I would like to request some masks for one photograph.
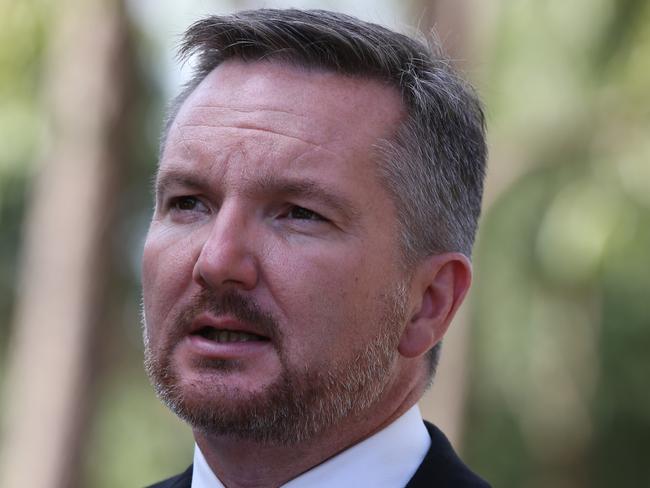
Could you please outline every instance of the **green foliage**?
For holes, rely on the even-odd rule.
[[[505,5],[502,33],[497,42],[491,92],[495,93],[493,137],[535,169],[526,173],[496,202],[484,221],[477,261],[478,277],[475,310],[475,364],[467,443],[470,463],[498,487],[587,486],[647,486],[650,482],[650,466],[644,461],[650,453],[650,395],[645,374],[650,370],[650,309],[647,302],[650,289],[650,127],[648,89],[650,78],[650,8],[647,2],[611,2],[563,4],[563,20],[549,15],[557,3],[515,2]],[[526,97],[542,98],[528,105]]]
[[[84,450],[82,486],[142,486],[184,467],[191,461],[191,434],[157,400],[144,375],[139,320],[139,263],[143,234],[146,230],[152,201],[148,182],[155,167],[162,102],[160,80],[154,80],[154,67],[149,65],[149,54],[138,50],[134,79],[128,81],[132,90],[132,99],[116,151],[124,155],[122,183],[115,197],[119,203],[116,224],[109,235],[110,272],[97,278],[108,283],[108,312],[101,320],[102,325],[93,358],[99,372],[92,377],[97,395],[90,421],[91,431]],[[0,113],[0,296],[0,387],[6,370],[4,365],[17,286],[22,227],[31,190],[30,184],[43,154],[48,113],[42,95],[48,88],[46,61],[53,23],[56,19],[54,3],[44,0],[0,0]],[[126,71],[134,66],[124,59]]]
[[[39,0],[28,0],[20,1],[0,0],[0,101],[0,191],[0,279],[0,367],[4,361],[9,319],[12,313],[17,276],[17,259],[29,178],[35,165],[43,115],[39,100],[38,85],[42,69],[42,61],[49,26],[46,21],[50,6],[47,2]]]
[[[0,132],[3,142],[0,148],[0,182],[8,175],[23,171],[32,164],[42,117],[39,104],[39,83],[43,68],[42,59],[49,27],[47,20],[50,6],[48,2],[36,0],[13,1],[1,0],[0,5],[3,14],[0,18]]]
[[[118,367],[111,370],[111,378],[103,387],[97,402],[98,408],[88,448],[89,454],[86,463],[86,481],[83,485],[98,488],[107,488],[133,486],[145,486],[182,471],[192,462],[192,450],[193,442],[190,429],[179,421],[154,395],[140,369],[126,370]]]

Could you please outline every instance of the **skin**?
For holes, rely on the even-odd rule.
[[[362,412],[354,412],[297,445],[264,443],[235,436],[212,434],[194,428],[194,435],[211,468],[228,487],[278,486],[381,429],[410,408],[420,398],[427,381],[424,354],[441,339],[471,283],[471,268],[468,259],[456,252],[430,256],[407,271],[401,259],[395,205],[379,179],[373,146],[381,138],[389,138],[405,115],[398,91],[379,82],[269,62],[227,61],[210,73],[185,102],[170,130],[157,175],[156,209],[146,241],[143,262],[143,284],[148,348],[154,357],[165,349],[186,393],[199,401],[213,388],[223,398],[244,398],[262,394],[287,371],[323,371],[349,360],[377,335],[385,309],[386,297],[394,295],[396,282],[405,285],[404,314],[394,325],[391,359],[381,383],[368,386],[377,389],[376,400]],[[185,340],[175,319],[199,293],[206,292],[217,294],[233,291],[245,297],[275,319],[280,335],[270,341],[210,351],[232,367],[211,369],[197,366],[201,351]],[[209,317],[247,328],[231,317]]]

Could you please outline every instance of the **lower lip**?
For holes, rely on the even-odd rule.
[[[180,345],[188,348],[191,353],[210,359],[240,359],[247,356],[252,356],[260,354],[269,349],[272,345],[270,341],[223,342],[218,342],[210,340],[198,335],[189,335],[184,338]]]

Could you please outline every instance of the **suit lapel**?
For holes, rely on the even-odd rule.
[[[157,483],[148,487],[149,488],[191,488],[192,477],[193,469],[193,465],[190,465],[188,469],[184,472],[171,478],[165,480]]]
[[[425,421],[425,425],[431,438],[431,446],[422,463],[405,488],[489,488],[488,484],[469,470],[456,454],[446,436],[435,426]]]

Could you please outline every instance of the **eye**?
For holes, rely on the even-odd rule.
[[[326,220],[322,216],[315,212],[306,208],[293,205],[286,211],[285,218],[293,219],[298,220],[305,220],[322,221]]]
[[[169,199],[166,205],[168,211],[172,216],[176,216],[176,218],[189,218],[189,216],[199,213],[202,214],[210,212],[208,208],[199,198],[192,196],[177,196]]]
[[[191,211],[197,209],[200,203],[198,199],[194,197],[188,196],[182,196],[174,198],[170,201],[170,208],[174,210],[185,211]]]

